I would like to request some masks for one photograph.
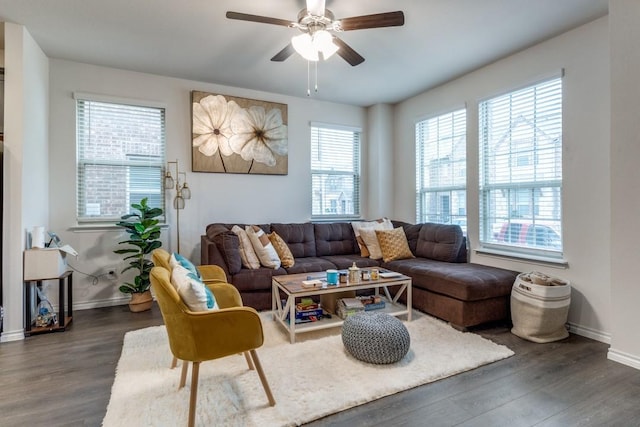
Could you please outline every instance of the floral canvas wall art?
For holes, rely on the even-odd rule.
[[[254,174],[271,174],[286,175],[288,171],[288,142],[287,105],[283,104],[197,91],[192,91],[192,171],[197,172],[208,172]]]

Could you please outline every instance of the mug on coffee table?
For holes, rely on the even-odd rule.
[[[327,284],[330,285],[337,285],[338,283],[338,271],[334,269],[329,269],[327,270],[326,271],[326,276]]]

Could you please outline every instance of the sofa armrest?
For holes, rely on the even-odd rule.
[[[201,235],[201,265],[216,265],[222,268],[226,276],[226,277],[230,277],[229,268],[226,263],[224,257],[220,252],[216,244],[205,235]]]

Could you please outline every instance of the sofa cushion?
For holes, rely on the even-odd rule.
[[[316,257],[308,257],[304,258],[296,258],[295,265],[290,268],[286,269],[288,274],[304,273],[324,271],[328,269],[335,269],[336,267],[334,264],[325,259]]]
[[[412,287],[418,288],[449,296],[456,299],[466,301],[474,301],[510,295],[513,284],[518,272],[479,264],[465,263],[450,264],[452,263],[426,259],[417,258],[413,259],[398,260],[383,264],[384,267],[412,277]]]
[[[406,236],[402,227],[399,227],[392,230],[375,230],[382,254],[383,261],[388,262],[394,260],[413,258],[415,257],[409,248]]]
[[[238,225],[234,225],[231,230],[235,234],[239,237],[239,247],[242,264],[247,268],[252,269],[256,269],[260,267],[260,262],[251,242],[244,228],[242,228]]]
[[[285,241],[274,231],[268,235],[269,239],[277,253],[278,257],[280,258],[282,267],[289,268],[295,264],[295,260],[292,254]]]
[[[314,227],[312,223],[305,223],[289,224],[275,223],[271,225],[271,229],[277,233],[287,244],[294,258],[315,257],[316,255],[316,245],[314,231]]]
[[[323,256],[322,258],[334,264],[337,268],[342,270],[350,268],[355,261],[356,265],[361,268],[370,267],[374,267],[379,266],[379,261],[364,257],[357,254],[350,255],[337,255]]]
[[[342,223],[320,223],[314,224],[314,229],[316,245],[316,256],[354,254],[358,253],[355,237],[351,224],[346,222]]]
[[[423,224],[400,224],[396,225],[394,224],[395,227],[402,226],[404,230],[407,240],[410,249],[415,256],[416,253],[416,248],[419,235],[421,229]]]
[[[464,240],[461,228],[457,225],[425,223],[420,230],[415,251],[415,256],[446,262],[457,262],[459,252],[463,249]]]
[[[275,276],[288,274],[283,268],[275,269],[260,267],[260,268],[251,270],[249,269],[243,269],[238,273],[232,277],[232,284],[237,288],[239,292],[268,291],[272,290],[272,277]]]
[[[245,230],[262,265],[270,268],[277,269],[281,267],[281,262],[275,249],[263,229],[255,225],[251,226],[247,226]]]
[[[239,237],[228,229],[227,231],[221,232],[215,235],[212,240],[222,255],[227,266],[229,274],[236,274],[242,267],[242,260]]]

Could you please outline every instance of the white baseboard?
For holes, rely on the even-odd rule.
[[[9,332],[5,331],[0,335],[0,342],[6,342],[23,340],[25,339],[24,330],[18,330],[16,331]]]
[[[637,356],[610,348],[606,357],[610,360],[629,366],[634,368],[640,370],[640,356]]]
[[[588,338],[604,343],[609,344],[611,343],[611,335],[605,332],[596,330],[592,328],[582,326],[571,323],[568,323],[570,332]]]
[[[83,310],[97,308],[108,307],[113,306],[124,305],[129,304],[130,298],[128,295],[117,298],[105,299],[101,300],[97,300],[75,303],[73,305],[73,310]],[[57,310],[57,307],[54,309]]]

